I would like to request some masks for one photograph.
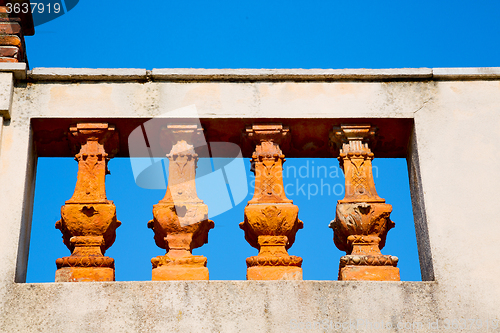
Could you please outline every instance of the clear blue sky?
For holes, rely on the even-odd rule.
[[[35,36],[26,38],[30,67],[159,68],[385,68],[410,67],[494,67],[500,65],[500,1],[413,1],[251,1],[126,1],[81,1],[67,14],[37,27]],[[164,196],[164,190],[145,190],[135,185],[129,161],[124,158],[110,161],[111,175],[107,177],[107,195],[116,204],[118,217],[123,223],[117,231],[117,240],[106,254],[116,259],[116,280],[149,280],[151,276],[151,258],[165,253],[153,242],[153,232],[145,226],[152,217],[152,206]],[[70,254],[53,224],[60,218],[60,206],[71,197],[76,180],[77,164],[73,159],[39,159],[28,273],[28,282],[50,282],[54,280],[56,258]],[[305,223],[289,253],[303,257],[304,279],[336,280],[339,258],[343,253],[335,249],[328,223],[335,217],[335,202],[343,196],[321,195],[309,196],[295,193],[289,197],[300,207],[299,216]],[[375,159],[374,164],[378,167],[377,190],[393,207],[392,219],[396,222],[396,228],[390,231],[384,253],[399,256],[402,280],[420,280],[420,274],[405,160]],[[211,279],[245,279],[245,258],[258,252],[247,244],[237,224],[243,220],[245,201],[229,211],[213,218],[216,226],[209,234],[209,243],[194,252],[208,257]],[[333,159],[288,159],[284,167],[319,166],[338,167],[338,162]],[[332,185],[344,183],[339,169],[340,177],[327,177],[322,180]],[[320,184],[321,178],[299,180],[308,184]],[[200,199],[209,196],[207,189],[199,189]],[[286,179],[285,183],[294,183],[296,179]]]

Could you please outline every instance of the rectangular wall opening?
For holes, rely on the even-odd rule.
[[[346,252],[338,251],[333,242],[333,231],[327,225],[334,219],[336,202],[344,196],[344,176],[335,156],[316,158],[297,156],[297,144],[291,150],[290,156],[284,164],[283,175],[286,194],[299,208],[299,217],[304,223],[304,228],[297,232],[295,243],[289,250],[289,254],[303,257],[303,280],[337,280],[339,259]],[[72,196],[75,186],[78,166],[61,140],[68,120],[59,120],[48,127],[46,120],[33,119],[38,156],[35,195],[28,266],[27,282],[53,282],[56,268],[55,259],[71,254],[62,241],[61,232],[54,227],[56,221],[60,219],[60,207]],[[165,254],[165,250],[156,247],[153,237],[153,231],[147,228],[147,222],[153,218],[152,206],[165,196],[165,189],[150,189],[139,186],[131,165],[142,157],[131,158],[124,153],[110,160],[109,167],[111,174],[106,177],[106,190],[108,199],[113,200],[117,208],[117,218],[123,223],[117,230],[116,241],[105,254],[115,259],[116,281],[151,281],[151,258]],[[390,217],[397,225],[389,232],[386,245],[381,253],[397,256],[402,281],[433,280],[421,262],[430,259],[418,253],[411,201],[415,210],[415,195],[411,199],[409,183],[415,183],[415,157],[408,158],[411,173],[409,178],[405,159],[408,149],[398,150],[400,143],[394,139],[381,141],[374,151],[373,174],[378,194],[394,207]],[[230,199],[228,209],[221,206],[216,209],[221,213],[213,217],[215,228],[209,232],[208,244],[194,250],[192,254],[207,256],[211,280],[245,280],[247,257],[257,255],[257,251],[245,241],[243,232],[238,225],[243,219],[245,206],[252,197],[255,184],[253,175],[250,171],[249,149],[242,145],[243,158],[241,162],[245,169],[247,190],[245,196],[231,192],[231,184],[221,184],[217,189],[213,186],[197,184],[198,196],[208,204],[209,213],[215,196],[222,191],[226,191]],[[211,160],[203,157],[199,161],[198,176],[208,175],[216,170],[218,165],[225,165],[227,157],[215,157]],[[408,132],[407,136],[399,140],[409,142],[412,122],[396,120],[394,133]],[[429,237],[420,229],[423,222],[417,222],[417,237]],[[51,151],[50,140],[41,140],[51,136],[51,140],[56,140]],[[164,159],[163,167],[168,167],[168,160]],[[419,252],[426,249],[419,244]],[[212,126],[212,138],[216,132]],[[393,154],[385,153],[392,148]],[[289,127],[294,134],[293,124]],[[317,151],[327,150],[324,146]],[[312,155],[311,150],[304,155]],[[210,122],[205,125],[210,128]]]

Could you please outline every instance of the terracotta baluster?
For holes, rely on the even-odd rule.
[[[280,124],[272,125],[254,125],[246,130],[247,136],[255,142],[256,148],[252,156],[252,168],[255,174],[255,190],[253,198],[249,201],[244,213],[245,219],[239,226],[244,230],[246,240],[260,251],[258,255],[247,258],[247,280],[302,280],[302,258],[295,256],[290,256],[287,251],[294,243],[296,232],[303,227],[303,222],[298,219],[298,208],[291,200],[287,199],[283,185],[282,172],[285,159],[279,146],[289,135],[289,130]]]
[[[116,153],[118,146],[118,138],[114,126],[103,123],[80,123],[70,128],[70,141],[81,148],[74,158],[78,161],[78,173],[76,187],[73,195],[61,209],[61,219],[56,224],[56,228],[61,230],[63,234],[63,241],[72,253],[71,256],[57,259],[56,282],[112,281],[115,279],[114,262],[112,258],[104,256],[104,252],[114,243],[116,235],[116,229],[121,224],[116,217],[116,208],[112,201],[107,200],[105,189],[105,177],[108,172],[107,164],[112,154]]]
[[[197,196],[195,180],[198,156],[195,152],[195,143],[203,138],[203,129],[195,125],[170,125],[165,128],[165,133],[170,139],[173,144],[171,151],[167,156],[169,160],[169,171],[167,191],[165,196],[158,204],[154,205],[153,211],[154,219],[147,224],[155,233],[154,239],[157,245],[167,251],[166,255],[156,257],[151,260],[153,265],[152,280],[209,280],[209,274],[206,257],[192,255],[192,249],[199,247],[208,242],[208,231],[214,227],[214,222],[208,219],[208,206]]]
[[[345,174],[345,198],[337,202],[336,217],[329,225],[334,231],[334,242],[339,249],[348,253],[340,259],[339,280],[375,280],[380,281],[387,280],[396,281],[400,280],[399,270],[396,266],[398,261],[398,257],[387,255],[382,255],[380,251],[384,246],[388,231],[396,225],[390,219],[392,207],[377,195],[373,178],[371,162],[374,156],[368,144],[375,134],[375,128],[368,125],[344,125],[333,130],[331,139],[340,147],[339,163]]]

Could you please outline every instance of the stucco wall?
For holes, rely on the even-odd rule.
[[[379,331],[410,331],[410,322],[423,332],[447,331],[445,325],[466,321],[467,328],[451,327],[448,331],[480,332],[499,331],[500,285],[500,257],[496,255],[497,244],[495,235],[500,234],[500,224],[496,215],[500,200],[500,178],[497,173],[500,157],[500,69],[317,70],[209,70],[108,70],[36,69],[25,77],[19,68],[10,69],[5,67],[0,72],[0,108],[4,117],[0,145],[0,286],[0,330],[7,332],[54,331],[81,332],[111,331],[134,332],[261,332],[324,331],[368,332]],[[412,118],[414,123],[407,154],[419,252],[424,282],[375,282],[301,281],[255,282],[249,281],[68,283],[24,284],[26,268],[36,159],[31,124],[32,118],[118,118],[185,117],[178,109],[194,104],[202,118],[282,119],[343,118]],[[376,325],[382,322],[392,328],[370,327],[366,321]]]

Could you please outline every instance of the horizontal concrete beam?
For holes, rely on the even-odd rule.
[[[392,325],[393,329],[380,331],[397,331],[398,323],[420,323],[427,326],[436,320],[453,319],[460,314],[444,308],[461,309],[455,305],[459,300],[448,302],[446,294],[436,282],[352,282],[324,281],[266,281],[262,282],[244,281],[167,281],[160,282],[65,283],[23,284],[13,285],[0,312],[0,326],[4,332],[42,331],[47,332],[167,332],[268,332],[341,331],[334,327],[344,324],[344,331],[369,332],[379,331],[369,323]],[[320,323],[328,327],[307,328]]]
[[[433,80],[487,80],[500,78],[500,68],[493,67],[489,68],[409,68],[387,69],[188,69],[184,68],[164,69],[154,69],[150,71],[145,69],[100,69],[78,68],[35,68],[28,72],[28,79],[34,81],[227,81],[336,81],[410,81]]]

